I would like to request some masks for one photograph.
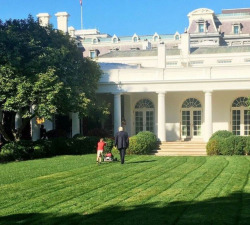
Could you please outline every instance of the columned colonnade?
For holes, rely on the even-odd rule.
[[[165,127],[166,121],[166,107],[165,100],[166,92],[157,92],[158,96],[158,137],[160,141],[165,141],[167,140],[166,133],[166,125]],[[203,132],[204,141],[208,141],[211,136],[213,132],[212,117],[212,91],[210,90],[206,90],[205,92],[204,90],[205,96],[205,109],[204,122],[205,124]],[[118,127],[122,126],[121,125],[121,97],[122,93],[113,93],[114,95],[114,134],[118,131]]]

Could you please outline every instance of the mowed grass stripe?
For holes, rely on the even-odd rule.
[[[229,157],[225,158],[229,161],[229,165],[225,169],[205,191],[197,198],[195,203],[191,204],[178,222],[178,224],[184,224],[187,220],[193,223],[198,220],[200,221],[200,224],[217,224],[223,224],[223,221],[228,220],[231,222],[228,224],[238,224],[238,216],[240,216],[241,210],[240,195],[232,194],[241,192],[245,182],[247,175],[249,171],[249,164],[248,160],[244,157],[233,158]],[[199,212],[201,207],[203,208],[203,213]],[[237,163],[234,162],[236,158]],[[217,203],[220,202],[220,204]]]
[[[154,178],[156,179],[151,179],[139,186],[135,186],[135,188],[130,188],[130,190],[128,186],[128,191],[123,192],[115,198],[110,199],[109,201],[104,204],[101,205],[96,207],[95,210],[99,211],[106,207],[113,207],[111,206],[120,207],[128,207],[134,204],[142,204],[149,198],[150,198],[156,194],[154,193],[158,193],[159,189],[160,183],[168,177],[169,177],[169,174],[177,168],[181,170],[180,168],[184,169],[184,174],[188,173],[191,170],[193,170],[200,166],[199,165],[199,164],[194,165],[194,167],[190,167],[190,164],[186,165],[187,162],[185,157],[180,157],[181,159],[186,161],[185,163],[182,163],[177,166],[172,170],[166,171],[167,170],[159,171],[161,175],[161,176]],[[162,186],[161,188],[165,190],[167,186]],[[94,213],[94,211],[88,211],[88,213]],[[175,179],[179,179],[177,175]],[[140,194],[143,192],[143,195]],[[138,198],[135,196],[139,196]]]
[[[187,160],[179,158],[181,159],[174,159],[167,164],[165,167],[164,164],[156,166],[152,168],[142,171],[142,173],[138,173],[135,177],[128,176],[129,179],[125,179],[124,182],[119,181],[119,182],[115,181],[109,185],[104,188],[101,187],[96,189],[94,192],[88,193],[84,195],[77,199],[72,199],[72,201],[59,205],[60,212],[66,210],[70,207],[77,208],[79,212],[86,212],[90,213],[90,209],[96,209],[102,207],[106,207],[106,205],[111,203],[115,198],[117,202],[124,201],[121,198],[124,192],[127,197],[127,194],[131,189],[138,193],[137,190],[140,186],[145,185],[153,180],[155,183],[158,180],[162,179],[161,177],[166,175],[163,173],[159,175],[159,171],[161,171],[164,167],[164,171],[167,172],[174,169],[184,163]],[[122,193],[113,190],[118,190],[122,186]],[[75,203],[78,202],[78,204]]]
[[[32,178],[30,186],[34,185],[35,187],[39,187],[40,189],[39,193],[31,192],[30,194],[29,192],[30,198],[21,194],[16,197],[20,197],[19,204],[13,204],[13,208],[16,209],[20,204],[23,211],[27,210],[28,212],[40,205],[39,211],[64,201],[69,200],[73,197],[70,196],[79,196],[83,194],[94,190],[99,187],[102,187],[109,184],[112,179],[122,179],[120,180],[126,179],[126,176],[120,176],[119,172],[113,169],[116,167],[120,168],[122,166],[118,163],[111,165],[112,164],[100,165],[102,166],[106,166],[105,170],[107,174],[112,174],[112,178],[107,176],[105,180],[99,175],[98,177],[100,166],[94,165],[97,169],[96,173],[91,175],[92,176],[87,175],[83,172],[79,173],[79,179],[77,183],[73,180],[69,183],[65,182],[65,181],[58,186],[55,182],[55,187],[48,189],[47,185],[42,185],[46,180],[35,179],[35,183],[32,183],[33,179]],[[145,163],[141,166],[135,165],[127,170],[127,174],[132,177],[135,173],[135,175],[141,171],[146,170],[151,168]],[[7,207],[8,212],[11,213],[11,207]],[[134,170],[134,172],[130,174],[130,170]],[[4,212],[2,213],[7,213],[5,210],[0,210]],[[52,205],[51,199],[53,199],[53,203]],[[63,194],[68,193],[68,196]],[[15,192],[13,195],[15,196]]]
[[[198,189],[198,193],[194,192],[194,187],[201,177],[208,173],[214,163],[210,160],[208,160],[200,166],[198,171],[204,171],[200,174],[197,174],[197,170],[190,171],[187,176],[185,175],[171,186],[171,188],[166,188],[166,190],[163,190],[164,183],[159,184],[160,189],[158,190],[160,194],[157,194],[144,203],[149,204],[154,204],[155,207],[161,208],[173,202],[192,202],[195,197],[204,189]],[[171,208],[165,211],[163,215],[170,224],[177,224],[179,218],[188,206],[187,204],[182,204],[177,208]],[[136,213],[133,211],[127,216],[136,218],[137,210]],[[122,221],[119,219],[112,224],[118,224]],[[224,163],[224,167],[221,168],[222,171],[228,163]],[[176,176],[172,174],[171,177],[179,177],[180,175]],[[150,214],[150,211],[146,212]],[[205,159],[210,159],[206,158],[202,157]],[[214,172],[212,170],[211,174]],[[211,181],[209,179],[209,184]],[[212,168],[215,170],[217,169]]]
[[[8,165],[1,165],[0,178],[8,179],[2,187],[10,187],[0,191],[0,202],[4,201],[9,206],[0,211],[0,224],[30,224],[34,225],[47,224],[53,225],[82,224],[86,225],[101,224],[117,225],[170,224],[249,224],[250,198],[249,157],[166,157],[144,156],[126,156],[126,165],[115,163],[104,164],[100,166],[95,165],[95,155],[75,157],[61,156],[65,168],[51,168],[46,171],[42,170],[40,175],[37,170],[33,172],[28,168],[29,162],[21,162],[16,164],[18,166]],[[48,167],[53,166],[60,162],[60,157],[48,159]],[[24,174],[16,178],[20,173],[15,174],[15,168],[17,171],[19,165],[21,172],[29,171],[30,183]],[[13,196],[21,189],[17,199],[12,198],[10,203],[7,196]],[[3,171],[9,171],[10,176],[2,175]],[[34,161],[29,163],[34,169]],[[40,160],[43,166],[45,166],[44,160]],[[4,217],[8,215],[17,215],[12,217]],[[36,159],[38,168],[40,161]],[[85,166],[81,163],[85,161]]]
[[[0,183],[0,187],[6,184],[17,183],[34,178],[62,172],[67,171],[74,169],[78,169],[80,167],[84,167],[88,168],[89,165],[93,164],[94,160],[94,155],[86,155],[82,156],[62,156],[50,158],[35,160],[30,161],[14,162],[6,164],[0,164],[0,174],[1,178]]]
[[[48,175],[31,179],[30,181],[26,181],[19,183],[9,185],[5,185],[4,188],[1,188],[0,195],[0,199],[3,204],[1,208],[6,208],[10,206],[12,200],[14,200],[16,206],[18,198],[22,203],[24,199],[25,200],[32,198],[46,195],[66,188],[69,186],[77,184],[78,181],[88,180],[93,177],[97,177],[96,174],[103,171],[103,168],[97,167],[97,165],[92,163],[91,168],[85,168],[83,171],[83,168],[76,169],[66,172],[62,172]],[[10,195],[6,195],[6,190],[11,190]],[[113,172],[113,168],[110,168],[110,171],[105,170],[110,173]],[[5,198],[3,200],[1,196]]]

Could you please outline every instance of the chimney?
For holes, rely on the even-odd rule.
[[[69,32],[68,31],[68,18],[70,15],[66,12],[59,12],[56,14],[55,15],[57,18],[57,28],[65,33]]]
[[[71,27],[68,28],[69,35],[72,37],[75,37],[75,28],[71,26]]]
[[[47,13],[40,13],[36,15],[38,17],[40,26],[41,26],[45,27],[49,25],[49,21],[51,16]]]
[[[181,51],[181,55],[185,58],[189,56],[190,52],[190,37],[189,33],[185,33],[181,35],[181,45],[180,43],[179,48]]]
[[[166,66],[166,48],[164,43],[160,43],[158,46],[158,68],[165,68]]]

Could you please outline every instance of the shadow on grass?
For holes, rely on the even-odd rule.
[[[129,162],[124,162],[127,164],[132,164],[143,163],[154,162],[158,160],[143,160],[143,161]]]
[[[18,225],[22,224],[33,225],[79,225],[81,224],[88,225],[155,225],[182,224],[189,225],[193,224],[216,225],[229,224],[250,225],[250,194],[244,193],[234,193],[227,197],[219,198],[215,198],[200,202],[173,202],[167,205],[160,202],[150,204],[138,205],[131,207],[127,207],[113,206],[103,209],[96,213],[91,214],[87,214],[87,212],[83,212],[80,214],[74,213],[64,214],[44,213],[16,214],[3,217],[0,218],[0,225]]]

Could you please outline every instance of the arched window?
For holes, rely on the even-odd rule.
[[[194,98],[188,98],[187,101],[186,99],[182,105],[182,108],[201,108],[201,104],[200,101]]]
[[[250,135],[250,119],[248,99],[247,97],[239,97],[233,101],[232,106],[232,133],[235,135]]]
[[[143,108],[154,108],[154,106],[152,102],[153,101],[151,101],[148,99],[142,99],[136,103],[135,107],[136,109]]]
[[[141,131],[147,131],[154,132],[154,106],[152,102],[148,99],[142,99],[138,101],[135,106],[135,132],[136,134]]]
[[[236,99],[235,99],[232,105],[232,107],[248,107],[248,99],[245,97],[240,97]]]
[[[200,101],[195,98],[187,98],[182,105],[181,114],[181,134],[183,139],[188,138],[192,138],[199,137],[201,136],[201,132],[202,116],[201,105]]]
[[[156,43],[159,39],[159,37],[158,36],[154,36],[154,40]]]
[[[134,37],[133,40],[134,42],[138,42],[138,37]]]

